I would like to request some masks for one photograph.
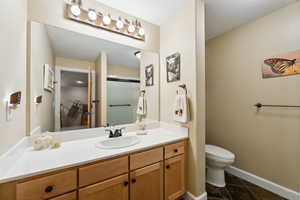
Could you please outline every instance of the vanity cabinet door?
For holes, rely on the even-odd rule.
[[[155,164],[136,170],[132,172],[130,177],[131,181],[130,196],[130,200],[163,200],[163,162],[160,162]]]
[[[17,183],[16,188],[16,199],[19,200],[43,200],[55,197],[56,196],[75,190],[77,187],[77,172],[76,168],[71,170],[67,170],[63,172],[51,175],[46,176],[39,178],[23,182]]]
[[[99,183],[83,188],[79,190],[79,200],[128,200],[129,194],[128,195],[129,189],[128,174],[113,178],[106,181]]]
[[[73,193],[67,193],[69,194],[62,195],[58,197],[50,199],[48,200],[77,200],[77,197],[76,192],[71,192]]]
[[[181,155],[165,160],[165,200],[174,200],[182,196],[185,192],[185,159],[184,155]]]

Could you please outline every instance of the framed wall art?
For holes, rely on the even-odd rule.
[[[145,69],[146,85],[147,86],[153,86],[154,84],[154,69],[153,65],[148,65],[150,66],[146,66]]]
[[[181,69],[180,63],[181,65],[180,54],[178,53],[176,53],[166,58],[167,74],[167,82],[172,82],[179,81],[180,79],[180,67]]]
[[[270,57],[265,59],[262,65],[262,72],[263,78],[266,78],[279,77],[291,75],[300,74],[300,50],[297,51],[289,52],[288,53]]]

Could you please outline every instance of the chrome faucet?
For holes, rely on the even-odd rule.
[[[126,128],[120,128],[118,129],[113,129],[115,130],[111,129],[106,129],[105,132],[109,134],[109,138],[114,138],[121,137],[123,134],[123,130]]]

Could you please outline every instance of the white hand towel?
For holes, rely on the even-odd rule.
[[[174,107],[174,111],[173,116],[174,114],[174,120],[181,123],[187,123],[190,119],[189,109],[188,100],[186,93],[181,91],[181,89],[177,91],[177,94],[175,100]]]
[[[143,116],[147,114],[147,109],[146,100],[144,96],[140,96],[138,101],[137,110],[137,114]]]

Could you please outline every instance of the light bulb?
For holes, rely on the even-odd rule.
[[[131,24],[128,26],[128,31],[129,33],[133,33],[135,30],[135,26]]]
[[[81,10],[79,6],[77,5],[72,5],[71,8],[71,13],[75,16],[77,17],[80,16],[81,12]]]
[[[140,28],[138,32],[138,33],[140,36],[144,36],[145,34],[145,30],[142,28]]]
[[[104,25],[109,25],[111,23],[111,19],[110,16],[106,15],[103,17],[103,21]]]
[[[93,22],[94,21],[97,19],[97,13],[93,10],[89,10],[88,13],[89,20]]]
[[[117,29],[123,29],[124,25],[123,21],[120,19],[118,21],[117,19],[116,25]]]

